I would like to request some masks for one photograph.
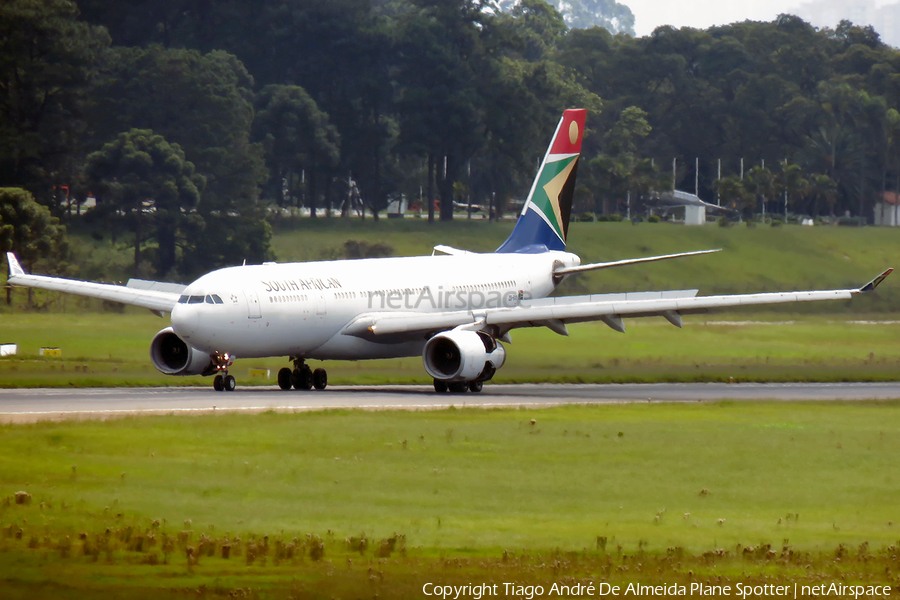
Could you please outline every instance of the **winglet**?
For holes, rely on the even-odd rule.
[[[893,268],[889,268],[874,279],[859,289],[858,292],[864,293],[873,291],[893,270]]]
[[[7,252],[7,257],[9,269],[9,279],[15,276],[24,275],[25,273],[13,252]]]

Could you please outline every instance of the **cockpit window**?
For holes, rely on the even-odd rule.
[[[205,302],[208,304],[214,304],[214,301],[211,295],[207,295],[205,298]]]
[[[201,295],[202,296],[190,296],[188,302],[190,304],[199,304],[204,302],[205,301],[205,297]]]
[[[224,304],[224,301],[217,295],[213,294],[212,297],[213,300],[215,304]]]
[[[177,303],[184,304],[188,303],[189,297],[188,295],[181,295]]]

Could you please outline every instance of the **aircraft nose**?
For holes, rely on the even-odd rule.
[[[171,313],[171,325],[176,335],[183,339],[189,339],[193,334],[195,320],[190,313],[193,312],[188,305],[178,304],[173,309]]]

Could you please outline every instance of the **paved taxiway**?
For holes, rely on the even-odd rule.
[[[900,399],[900,382],[879,383],[789,384],[580,384],[486,385],[481,394],[436,394],[427,386],[333,386],[324,391],[286,392],[274,387],[240,387],[234,393],[215,392],[210,388],[26,389],[18,390],[0,390],[0,422],[24,422],[80,418],[105,418],[135,414],[192,414],[219,411],[300,411],[340,408],[425,410],[446,407],[450,405],[486,407],[524,406],[539,407],[566,404],[593,404],[648,401],[683,402],[730,400],[747,401],[772,399],[790,401],[881,400]]]

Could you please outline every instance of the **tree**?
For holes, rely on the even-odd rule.
[[[787,199],[784,209],[785,213],[785,220],[787,217],[788,205],[792,205],[797,206],[801,199],[805,197],[808,191],[809,185],[809,181],[803,177],[803,172],[799,165],[794,164],[782,163],[781,168],[775,175],[775,186]]]
[[[748,192],[754,195],[755,199],[760,201],[761,210],[764,217],[766,213],[766,202],[775,195],[775,177],[771,170],[765,167],[759,166],[755,166],[747,172],[744,182],[744,189]]]
[[[115,141],[105,144],[102,149],[88,156],[87,170],[90,181],[98,192],[98,199],[110,210],[123,214],[135,235],[134,248],[134,276],[141,275],[141,245],[149,238],[155,236],[158,246],[155,268],[157,275],[167,275],[177,265],[176,242],[179,235],[185,233],[185,222],[197,205],[204,182],[203,178],[194,172],[194,165],[187,160],[179,145],[168,143],[164,137],[149,130],[134,129],[118,136]]]
[[[303,88],[296,86],[269,85],[262,89],[256,100],[257,111],[254,126],[254,139],[262,142],[270,171],[270,181],[280,204],[283,204],[283,182],[290,182],[289,191],[299,205],[296,188],[300,173],[305,170],[309,181],[309,196],[308,205],[314,217],[316,213],[316,200],[319,189],[317,184],[320,178],[327,178],[337,165],[340,157],[340,137],[336,129],[329,121],[328,115],[319,109],[315,102]]]
[[[52,216],[48,208],[36,202],[29,192],[20,188],[0,188],[0,253],[15,252],[26,271],[31,272],[37,265],[51,273],[57,273],[62,269],[68,256],[68,241],[65,227],[60,224],[58,219]],[[6,296],[7,304],[11,305],[11,288],[7,287]],[[29,303],[31,298],[31,290],[29,290]]]
[[[27,187],[40,201],[50,204],[53,185],[68,184],[73,170],[71,165],[77,140],[85,127],[79,113],[96,54],[110,42],[103,27],[93,27],[77,20],[78,9],[74,2],[67,0],[6,0],[0,4],[0,185],[17,185]]]
[[[588,162],[587,180],[605,196],[620,200],[632,195],[636,205],[639,200],[663,189],[664,185],[662,176],[651,160],[640,157],[639,147],[652,130],[647,120],[647,113],[637,107],[631,106],[622,111],[617,120],[604,138],[604,151]],[[599,212],[599,208],[595,206],[595,212]]]
[[[837,183],[825,174],[812,174],[809,179],[808,195],[812,199],[813,205],[813,216],[818,217],[820,213],[820,203],[826,206],[830,216],[834,217],[834,207],[838,194],[838,188]]]
[[[729,207],[737,211],[740,216],[746,207],[752,210],[755,206],[755,200],[752,199],[752,194],[749,195],[739,176],[735,175],[731,175],[715,180],[716,189],[721,201],[722,206]]]
[[[488,82],[483,75],[490,70],[482,37],[483,23],[490,18],[481,9],[481,5],[469,0],[441,0],[434,2],[415,0],[412,9],[399,17],[399,38],[398,107],[400,115],[400,142],[402,149],[411,154],[427,155],[434,172],[441,201],[441,220],[451,220],[453,215],[453,183],[459,180],[467,161],[477,150],[484,139],[482,113],[483,105],[483,86]]]
[[[254,114],[251,76],[233,55],[220,51],[204,54],[191,50],[166,50],[158,45],[145,48],[113,48],[104,53],[92,91],[90,114],[93,133],[89,142],[95,149],[128,129],[149,129],[180,147],[186,158],[205,179],[206,184],[196,210],[206,225],[197,228],[192,255],[185,258],[183,276],[190,276],[245,260],[256,262],[269,261],[268,236],[260,243],[240,240],[234,237],[249,230],[239,221],[263,219],[264,214],[259,202],[260,186],[267,178],[262,145],[251,141],[250,136]],[[223,239],[233,239],[235,248],[263,248],[263,253],[239,256],[218,242]]]
[[[634,37],[634,26],[635,18],[630,8],[613,0],[550,0],[550,4],[561,13],[564,22],[568,27],[580,29],[588,29],[596,27],[603,28],[614,34],[622,33]],[[497,3],[502,11],[512,12],[524,5],[529,4],[529,0],[501,0]]]

